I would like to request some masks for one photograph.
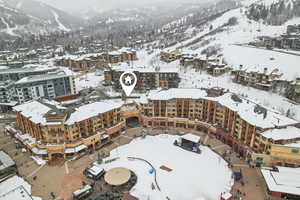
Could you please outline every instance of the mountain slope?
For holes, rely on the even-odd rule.
[[[49,5],[32,0],[0,0],[0,35],[8,37],[9,36],[13,37],[18,36],[30,34],[43,33],[55,31],[68,31],[77,29],[82,24],[82,20],[50,6]]]
[[[261,1],[259,1],[252,4],[247,8],[247,12],[246,13],[249,19],[252,19],[258,21],[258,20],[262,20],[266,23],[272,25],[281,25],[286,22],[290,19],[294,17],[300,17],[300,0],[278,0],[274,1],[270,0],[267,1],[265,0]]]

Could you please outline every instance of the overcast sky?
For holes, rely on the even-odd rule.
[[[46,3],[54,7],[70,12],[75,12],[77,11],[90,9],[105,10],[113,8],[136,5],[136,6],[148,4],[159,3],[166,3],[170,2],[174,5],[175,2],[198,2],[196,3],[212,1],[214,0],[38,0]]]

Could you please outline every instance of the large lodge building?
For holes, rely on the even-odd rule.
[[[125,71],[129,71],[133,72],[136,76],[137,78],[137,82],[135,88],[135,90],[140,91],[144,91],[159,88],[178,88],[178,87],[180,80],[178,73],[178,70],[171,68],[154,68],[136,67],[132,67],[132,68],[125,63],[120,64],[122,65],[110,67],[112,68],[111,69],[104,72],[105,78],[105,82],[107,85],[111,85],[113,86],[115,90],[120,90],[122,89],[119,81],[121,74]]]
[[[60,66],[65,66],[69,67],[74,71],[82,71],[89,70],[90,68],[100,64],[114,64],[122,62],[128,62],[132,61],[137,60],[137,58],[136,51],[132,49],[128,48],[123,48],[116,51],[114,51],[106,53],[97,53],[81,55],[68,55],[60,57],[56,59],[56,64]]]
[[[300,166],[300,159],[299,148],[293,148],[293,144],[300,141],[300,130],[296,127],[300,123],[273,110],[263,107],[248,99],[229,92],[224,93],[221,89],[162,89],[153,91],[146,96],[141,97],[138,101],[131,105],[133,109],[125,109],[128,105],[110,102],[96,102],[71,109],[62,107],[56,103],[44,100],[29,102],[14,108],[17,115],[17,122],[20,129],[31,139],[30,148],[37,153],[42,153],[50,159],[54,157],[65,157],[73,155],[88,148],[96,148],[103,143],[103,139],[109,139],[123,131],[126,126],[126,120],[135,116],[145,127],[194,129],[214,135],[229,145],[244,158],[259,164],[264,163],[273,163],[287,165]],[[285,161],[278,153],[273,157],[276,150],[275,146],[290,147],[293,152],[286,153],[289,157]],[[18,134],[18,137],[26,136]]]

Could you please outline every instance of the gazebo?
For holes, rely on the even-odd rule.
[[[104,177],[105,182],[110,185],[113,186],[120,186],[127,183],[130,179],[131,178],[131,174],[130,170],[122,167],[116,167],[118,168],[109,169],[111,170],[107,171]]]

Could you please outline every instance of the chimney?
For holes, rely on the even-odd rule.
[[[242,63],[239,67],[239,68],[241,71],[243,67]]]
[[[264,68],[264,74],[267,74],[267,68]]]

